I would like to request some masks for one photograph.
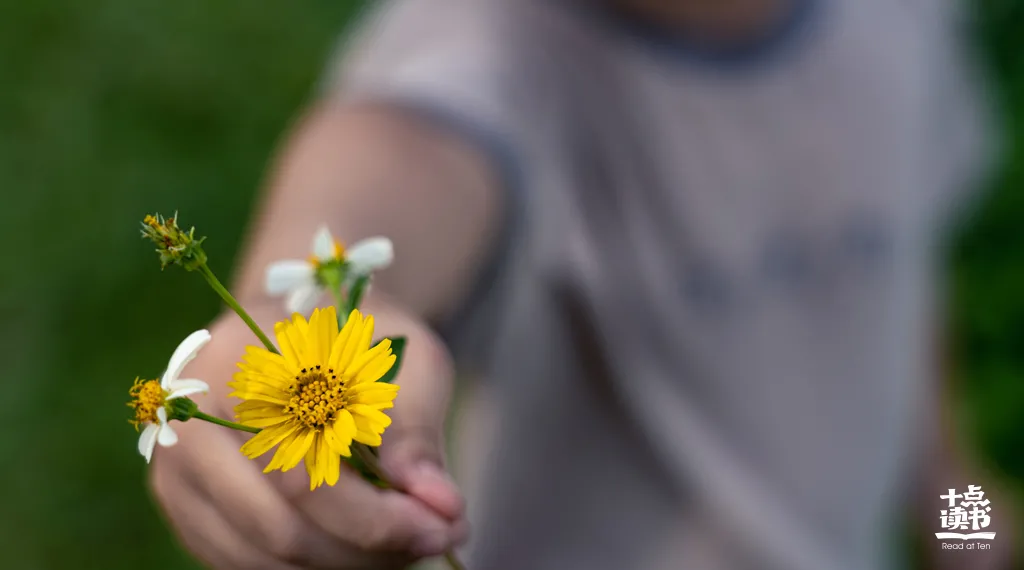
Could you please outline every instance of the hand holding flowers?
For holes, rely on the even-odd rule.
[[[381,445],[381,435],[392,421],[388,413],[400,389],[391,383],[400,365],[405,346],[404,337],[373,339],[374,318],[359,311],[360,298],[369,285],[373,270],[390,263],[391,247],[386,238],[375,238],[346,252],[322,228],[314,239],[315,262],[306,262],[308,270],[300,271],[298,262],[275,263],[268,272],[268,289],[278,294],[288,293],[286,302],[308,301],[309,284],[333,294],[337,305],[316,309],[308,317],[300,312],[274,326],[273,343],[209,271],[200,240],[179,229],[175,218],[146,217],[143,234],[155,242],[164,265],[176,264],[200,273],[255,334],[263,346],[247,346],[231,385],[234,397],[241,399],[235,409],[235,422],[202,413],[188,395],[207,391],[208,386],[199,381],[177,379],[182,368],[209,339],[209,332],[194,333],[176,352],[160,381],[138,382],[132,392],[136,423],[146,426],[139,450],[145,455],[157,444],[174,445],[176,438],[168,422],[198,419],[257,434],[240,448],[246,457],[254,458],[265,455],[270,461],[265,471],[289,471],[303,462],[311,490],[323,485],[346,485],[356,491],[352,475],[360,473],[379,487],[391,486],[379,465],[377,446]],[[447,556],[453,567],[461,567],[451,555]],[[323,243],[332,244],[329,256]],[[306,288],[302,296],[294,292]]]

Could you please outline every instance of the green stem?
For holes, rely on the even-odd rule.
[[[375,476],[379,479],[389,488],[395,487],[389,480],[383,470],[378,464],[376,456],[363,444],[353,442],[351,449],[367,469]]]
[[[351,448],[353,452],[362,462],[379,480],[383,482],[386,488],[394,488],[394,486],[387,477],[383,470],[379,465],[377,457],[368,446],[359,443],[353,442]],[[448,551],[442,556],[452,570],[466,570],[466,568],[456,556],[453,551]]]
[[[345,327],[349,312],[346,308],[346,302],[343,296],[340,288],[335,288],[331,288],[337,307],[337,312],[336,310],[339,330]]]
[[[200,411],[195,411],[192,417],[198,419],[233,429],[253,433],[259,433],[262,429],[254,427],[247,426],[212,416]]]
[[[348,306],[350,311],[353,309],[358,309],[359,307],[369,281],[369,277],[365,275],[356,278],[350,288]]]
[[[332,268],[332,270],[322,272],[321,277],[324,281],[324,285],[331,293],[336,305],[336,313],[339,329],[343,328],[347,320],[349,310],[347,310],[347,302],[343,294],[343,288],[344,276],[340,273],[341,269],[337,268]]]
[[[236,312],[249,327],[269,351],[279,354],[278,350],[266,335],[238,302],[217,278],[204,262],[198,269],[207,281],[213,290],[223,299],[226,304]]]

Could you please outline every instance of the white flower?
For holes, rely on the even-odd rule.
[[[132,390],[133,401],[131,405],[135,408],[135,424],[147,424],[139,437],[138,448],[139,452],[149,463],[157,443],[166,448],[177,444],[178,436],[169,425],[166,403],[171,400],[209,391],[208,383],[195,379],[180,379],[179,375],[187,364],[194,359],[199,350],[210,341],[212,335],[206,330],[200,330],[193,333],[180,343],[170,358],[167,368],[161,379],[136,383]]]
[[[275,262],[267,266],[265,288],[270,296],[285,296],[286,309],[291,313],[310,314],[325,291],[324,283],[317,277],[321,267],[334,262],[347,264],[346,281],[368,275],[374,271],[389,266],[393,258],[393,244],[387,237],[372,237],[357,242],[347,251],[340,242],[334,239],[326,225],[322,225],[313,237],[312,254],[308,260],[288,259]]]

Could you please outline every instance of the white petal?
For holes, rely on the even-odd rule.
[[[168,417],[167,413],[166,408],[162,407],[157,410],[157,415],[160,425],[164,425],[168,423]]]
[[[346,259],[349,263],[352,272],[362,275],[386,267],[391,264],[394,256],[392,243],[390,239],[378,236],[365,239],[355,243],[346,254]]]
[[[325,262],[335,258],[335,243],[332,235],[326,225],[321,225],[315,234],[312,244],[312,252],[320,261]]]
[[[168,389],[169,385],[173,383],[184,368],[196,355],[198,351],[210,341],[211,337],[210,333],[205,329],[194,332],[181,342],[172,355],[169,361],[167,369],[164,374],[161,381],[161,385],[164,389]]]
[[[145,457],[147,463],[149,463],[156,445],[158,433],[160,430],[160,426],[156,424],[148,424],[139,437],[138,448],[140,454]]]
[[[270,264],[267,268],[265,278],[265,289],[267,294],[275,296],[284,294],[300,286],[314,282],[314,267],[309,262],[301,260],[282,260]]]
[[[286,309],[291,313],[299,313],[305,316],[309,315],[316,306],[321,294],[321,290],[317,285],[313,284],[294,289],[288,296],[286,300]]]
[[[168,388],[171,393],[167,396],[167,400],[188,396],[196,394],[209,392],[209,385],[203,381],[196,379],[175,379]]]
[[[158,434],[158,441],[161,446],[166,447],[170,447],[174,445],[178,442],[178,437],[175,431],[167,424],[165,424],[160,426]]]

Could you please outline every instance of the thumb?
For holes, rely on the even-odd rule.
[[[464,503],[459,489],[444,468],[443,435],[440,429],[426,426],[417,427],[396,425],[380,448],[381,465],[396,486],[423,503],[442,517],[454,521],[463,517]]]
[[[445,518],[455,521],[462,517],[464,507],[462,497],[456,485],[444,469],[444,427],[452,384],[453,371],[448,353],[442,343],[430,334],[410,335],[405,361],[397,380],[401,388],[390,414],[394,422],[384,431],[380,454],[381,465],[396,486]]]

